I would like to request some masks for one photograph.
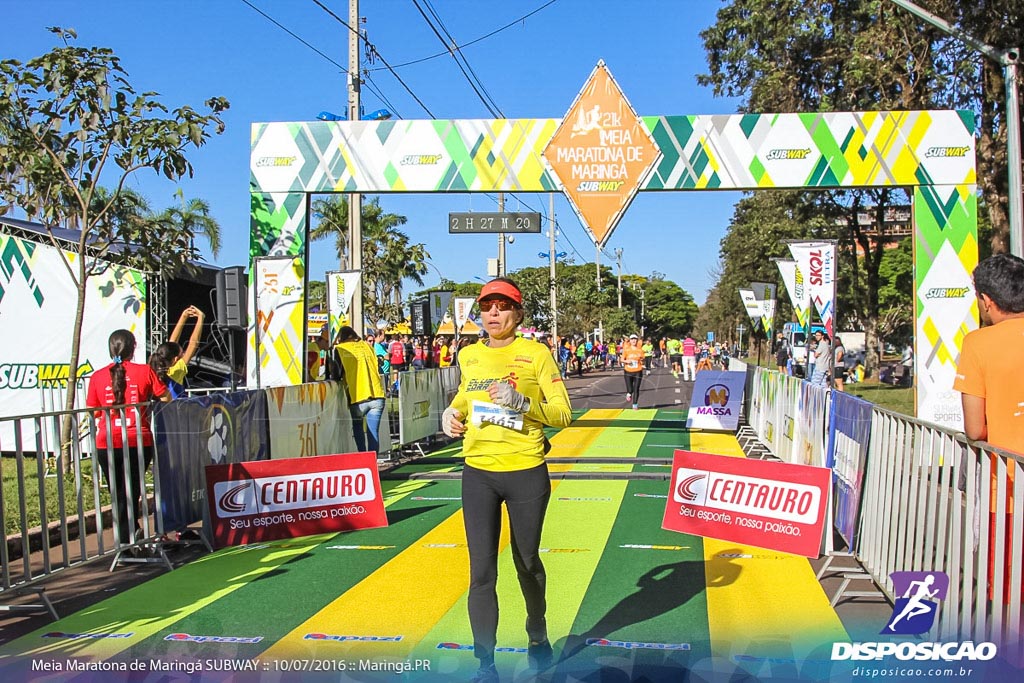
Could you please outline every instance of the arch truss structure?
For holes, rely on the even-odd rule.
[[[304,282],[311,193],[427,193],[564,192],[597,243],[604,243],[636,192],[718,190],[813,189],[904,187],[912,193],[914,233],[915,331],[918,417],[954,428],[962,427],[960,400],[952,385],[963,336],[978,326],[978,309],[970,276],[978,260],[974,115],[966,111],[892,111],[768,114],[636,116],[609,75],[601,89],[604,66],[600,63],[564,119],[432,120],[256,123],[251,130],[251,258],[291,256],[296,281]],[[282,311],[261,302],[250,317],[249,374],[265,383],[300,383],[306,313],[299,298]],[[688,227],[683,222],[675,229],[684,234]]]

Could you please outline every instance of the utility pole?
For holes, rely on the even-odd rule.
[[[554,201],[554,193],[549,193],[549,241],[550,291],[551,331],[552,338],[555,344],[558,345],[557,318],[557,302],[556,255],[556,235]]]
[[[350,0],[349,19],[349,65],[348,120],[350,125],[360,120],[360,72],[359,34],[360,28],[358,0]],[[349,196],[349,246],[352,270],[361,271],[362,263],[361,194],[352,192]],[[360,285],[355,288],[351,307],[350,322],[355,331],[362,336],[364,327],[363,278],[359,278]]]
[[[498,236],[498,256],[497,271],[499,277],[504,277],[506,273],[505,238],[505,233],[501,232]],[[498,208],[500,214],[504,212],[505,197],[503,192],[499,192],[498,197]]]
[[[1008,190],[1008,209],[1010,253],[1017,256],[1024,256],[1024,192],[1022,188],[1020,115],[1017,79],[1017,65],[1020,59],[1020,49],[1016,47],[1003,50],[991,46],[953,26],[941,18],[919,7],[908,0],[890,0],[895,4],[949,35],[957,38],[1002,66],[1005,86],[1005,117],[1007,134]]]
[[[597,291],[601,291],[600,263],[600,247],[599,243],[595,241],[595,254],[596,276],[596,281]]]
[[[618,308],[622,309],[622,281],[621,276],[622,258],[623,248],[616,248],[615,252],[617,263],[617,280]]]

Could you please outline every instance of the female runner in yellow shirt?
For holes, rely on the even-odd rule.
[[[553,655],[546,628],[546,574],[539,554],[541,531],[551,490],[545,455],[544,425],[563,427],[571,423],[571,406],[561,375],[548,348],[537,342],[516,337],[516,330],[524,317],[521,291],[511,279],[499,277],[485,284],[478,299],[487,342],[468,346],[457,355],[462,377],[457,395],[442,416],[442,430],[450,437],[464,437],[465,465],[462,476],[462,501],[471,572],[468,606],[476,656],[481,664],[474,681],[493,683],[499,679],[494,663],[498,614],[496,579],[502,502],[506,506],[510,522],[512,556],[527,608],[528,660],[534,670],[549,668]]]

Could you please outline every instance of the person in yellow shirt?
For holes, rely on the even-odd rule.
[[[490,683],[499,680],[494,661],[498,615],[496,580],[502,502],[506,506],[510,524],[513,558],[527,609],[528,662],[535,671],[550,667],[553,655],[546,628],[546,573],[539,554],[542,527],[551,489],[545,457],[547,446],[543,426],[566,427],[571,421],[571,405],[561,374],[549,350],[538,342],[516,337],[515,331],[524,318],[522,292],[510,278],[495,278],[483,287],[478,298],[484,328],[489,336],[485,343],[469,345],[457,355],[462,378],[456,395],[442,416],[442,430],[450,437],[464,437],[465,464],[462,475],[462,500],[470,563],[469,614],[474,643],[474,653],[480,664],[475,680]]]
[[[201,309],[190,305],[181,314],[167,341],[161,343],[150,357],[150,365],[159,378],[167,385],[171,398],[175,399],[185,397],[187,390],[186,379],[188,371],[187,366],[197,352],[200,344],[205,316]],[[179,343],[186,321],[191,318],[195,319],[194,327],[187,346],[183,350]]]
[[[335,350],[348,389],[349,407],[353,422],[353,434],[359,451],[379,452],[379,428],[385,405],[385,394],[374,349],[370,345],[363,341],[351,326],[343,326],[339,331],[337,344]],[[364,418],[366,423],[364,432]]]
[[[451,366],[453,361],[453,351],[451,343],[447,337],[442,337],[441,340],[440,349],[438,353],[438,366],[441,368],[446,368]]]

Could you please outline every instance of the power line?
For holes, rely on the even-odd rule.
[[[470,64],[467,57],[464,52],[457,47],[455,38],[447,28],[440,16],[429,0],[423,0],[437,24],[443,32],[452,46],[452,55],[458,64],[460,57],[462,66],[464,66],[463,75],[468,70],[467,80],[470,80],[471,85],[492,114],[497,113],[497,118],[505,118],[504,113]],[[418,0],[412,0],[419,10],[423,15],[422,9],[419,8]],[[442,39],[443,44],[448,44]],[[480,86],[478,91],[476,86]],[[435,28],[435,34],[438,34]],[[479,94],[481,90],[483,95]]]
[[[360,40],[364,43],[373,56],[379,59],[409,94],[432,119],[436,119],[436,117],[430,110],[405,82],[371,42],[360,32],[351,26],[318,0],[311,0],[322,9],[330,16],[347,28],[350,31],[356,34]]]
[[[245,4],[282,30],[321,56],[329,62],[339,68],[343,73],[348,74],[348,70],[343,66],[296,34],[276,20],[251,3],[247,0],[240,0]]]
[[[550,0],[543,5],[532,11],[485,35],[458,46],[453,46],[452,49],[458,50],[476,44],[510,28],[558,1],[556,0]],[[394,65],[395,69],[420,63],[448,55],[451,50],[447,49],[445,51],[422,58]]]

